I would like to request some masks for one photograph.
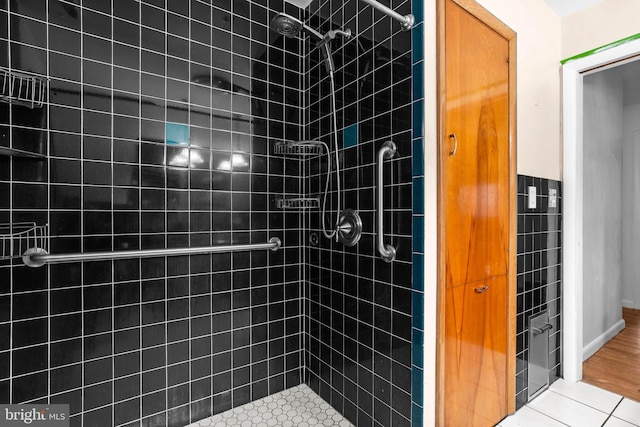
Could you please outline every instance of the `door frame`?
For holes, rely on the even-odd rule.
[[[451,0],[499,34],[508,41],[509,57],[509,82],[508,86],[509,96],[509,239],[509,261],[507,283],[507,367],[506,376],[507,410],[509,414],[515,411],[516,375],[516,263],[517,201],[516,118],[516,33],[496,17],[474,0]],[[444,381],[445,321],[446,292],[444,288],[446,268],[445,264],[444,225],[444,202],[443,158],[448,152],[448,139],[444,127],[446,106],[445,75],[445,0],[437,0],[436,13],[437,106],[438,184],[438,201],[437,274],[438,278],[437,291],[436,404],[436,425],[445,426],[445,385]]]
[[[628,59],[640,55],[640,40],[633,40],[625,43],[618,43],[581,55],[576,59],[565,62],[562,67],[562,132],[563,158],[562,237],[563,241],[562,250],[563,303],[562,308],[563,338],[563,378],[575,382],[582,380],[583,344],[583,208],[583,77],[592,72],[601,71],[611,66],[616,66]]]

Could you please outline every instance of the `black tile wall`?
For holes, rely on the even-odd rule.
[[[412,33],[402,31],[396,22],[379,14],[363,3],[319,1],[311,5],[310,23],[321,32],[339,28],[350,28],[355,36],[347,40],[337,37],[331,42],[336,66],[336,97],[343,207],[358,210],[363,222],[363,236],[356,246],[346,247],[322,236],[321,212],[312,210],[307,217],[310,233],[319,236],[319,245],[307,244],[307,321],[305,355],[308,380],[312,388],[353,423],[360,426],[410,426],[412,417],[412,174]],[[320,139],[333,147],[331,112],[330,83],[320,50],[311,49],[307,57],[309,70],[308,85],[307,139]],[[390,264],[382,260],[375,248],[376,153],[386,140],[391,140],[398,146],[398,154],[391,160],[385,161],[385,215],[386,239],[398,248],[397,259]],[[324,157],[308,160],[304,169],[310,178],[308,193],[322,198],[327,165]],[[325,220],[328,225],[335,221],[337,205],[335,179],[331,187]],[[411,13],[411,1],[392,2],[395,10],[402,14]]]
[[[47,160],[0,156],[0,223],[31,221],[51,227],[50,253],[86,252],[267,242],[271,236],[282,239],[285,250],[58,264],[35,269],[24,266],[19,259],[0,261],[0,403],[46,402],[71,404],[71,426],[180,426],[300,383],[304,377],[300,234],[299,216],[275,209],[275,195],[300,192],[298,164],[269,154],[273,140],[302,138],[303,65],[299,40],[285,39],[269,30],[269,20],[277,11],[297,15],[298,9],[279,0],[232,1],[228,0],[12,0],[0,2],[0,66],[33,73],[49,80],[48,102],[40,110],[0,103],[0,145],[48,154]],[[166,144],[172,125],[189,134],[183,145]]]
[[[562,375],[561,356],[561,331],[562,261],[561,256],[562,238],[561,234],[562,214],[561,182],[547,179],[518,175],[517,212],[517,325],[516,356],[517,360],[516,385],[516,407],[520,408],[527,403],[529,395],[528,381],[529,344],[528,339],[529,327],[528,322],[529,317],[544,311],[548,311],[550,324],[554,327],[549,332],[549,383],[553,382]],[[536,209],[528,209],[528,189],[531,185],[536,188]],[[557,199],[555,207],[549,206],[549,189],[556,190]]]

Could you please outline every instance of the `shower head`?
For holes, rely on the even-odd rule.
[[[279,13],[272,19],[270,28],[285,37],[292,38],[298,36],[303,29],[316,39],[316,47],[320,47],[325,60],[325,65],[327,72],[332,73],[336,70],[333,60],[329,42],[338,35],[348,38],[352,35],[350,30],[332,30],[323,35],[316,30],[308,26],[298,19],[287,14],[283,13]]]
[[[314,29],[306,25],[301,21],[285,13],[279,13],[272,19],[270,27],[273,30],[286,37],[290,38],[297,37],[302,30],[305,30],[316,38],[318,42],[324,40],[324,36]]]
[[[284,13],[280,13],[275,16],[272,20],[270,25],[271,29],[286,37],[294,37],[298,35],[303,26],[302,22]]]

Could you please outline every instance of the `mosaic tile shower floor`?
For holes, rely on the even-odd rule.
[[[213,416],[192,424],[187,427],[225,427],[229,426],[248,427],[267,427],[271,426],[288,427],[324,427],[328,426],[341,427],[355,427],[339,413],[306,385],[303,384]]]

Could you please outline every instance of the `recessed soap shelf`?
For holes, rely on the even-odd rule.
[[[20,222],[22,223],[0,224],[0,260],[5,260],[15,258],[22,258],[24,254],[46,253],[48,246],[48,224],[38,226],[32,222]]]

